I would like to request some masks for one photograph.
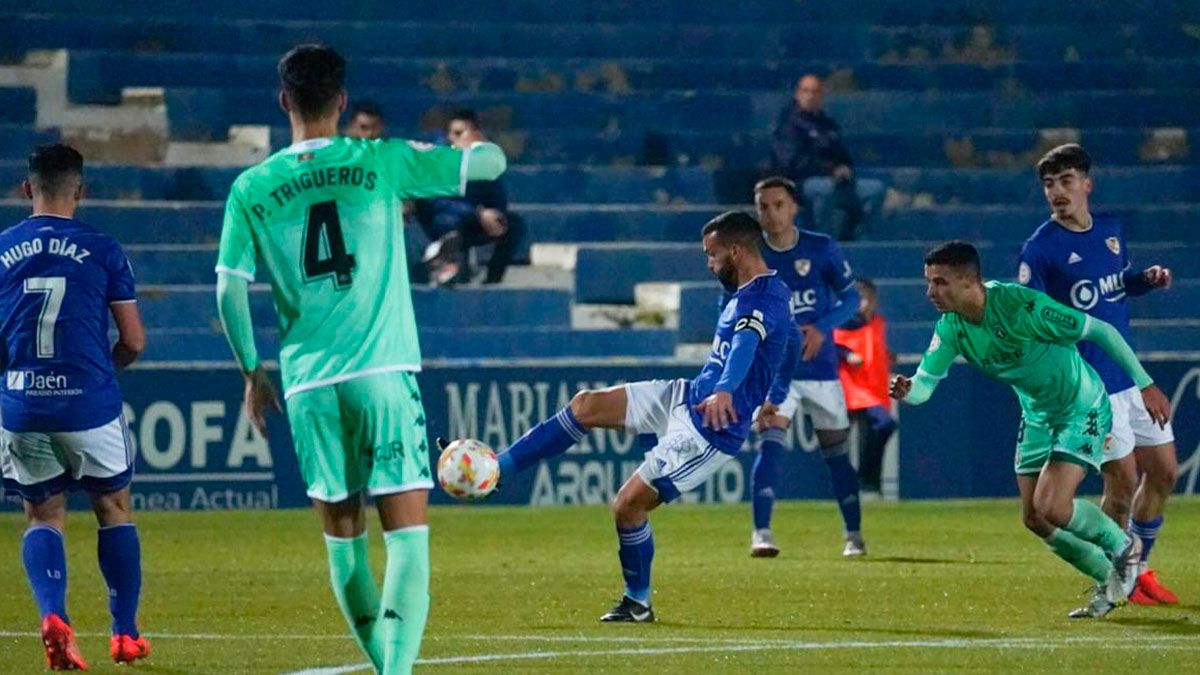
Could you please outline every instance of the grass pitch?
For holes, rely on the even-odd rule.
[[[1154,567],[1183,600],[1175,607],[1126,606],[1101,621],[1069,621],[1064,614],[1086,600],[1087,582],[1022,529],[1015,500],[865,504],[864,523],[870,554],[865,560],[842,560],[839,521],[832,503],[779,503],[774,528],[783,554],[772,561],[748,558],[749,506],[667,506],[651,518],[656,531],[655,625],[601,625],[596,620],[621,594],[615,535],[607,510],[595,508],[442,507],[433,509],[433,606],[418,672],[574,673],[599,672],[713,673],[826,671],[935,672],[1200,672],[1200,498],[1172,500],[1163,537],[1154,550]],[[317,520],[310,511],[139,514],[145,570],[141,626],[153,639],[154,653],[148,661],[119,671],[107,658],[107,603],[95,559],[95,527],[90,513],[72,513],[68,534],[71,615],[94,673],[368,673],[332,599]],[[19,552],[22,518],[0,513],[0,572],[9,589],[0,605],[0,673],[42,672],[36,613],[22,571]],[[371,550],[381,571],[384,547],[376,536]]]

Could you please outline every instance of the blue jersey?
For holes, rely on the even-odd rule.
[[[4,428],[13,431],[80,431],[108,424],[122,412],[122,399],[116,380],[108,335],[110,303],[135,302],[134,280],[129,261],[119,244],[112,238],[76,220],[54,216],[34,216],[0,233],[0,334],[3,338],[4,389],[0,395],[0,411]]]
[[[1018,278],[1021,284],[1044,292],[1054,299],[1110,323],[1132,345],[1126,296],[1145,294],[1149,289],[1140,272],[1132,272],[1120,222],[1114,217],[1094,214],[1092,228],[1085,232],[1071,231],[1052,219],[1042,224],[1024,244],[1021,251]],[[1108,393],[1115,393],[1135,386],[1130,376],[1095,343],[1081,340],[1078,344],[1082,357],[1100,374]]]
[[[825,334],[825,339],[816,357],[808,361],[797,359],[792,380],[838,380],[838,356],[832,333],[844,320],[834,319],[830,326],[831,315],[841,302],[839,295],[855,287],[855,275],[836,242],[824,234],[799,229],[798,240],[792,248],[783,251],[772,248],[766,240],[762,247],[763,258],[770,268],[778,271],[780,278],[790,289],[790,311],[797,325],[816,324]],[[845,319],[851,318],[858,308],[856,301],[853,307],[848,307]]]
[[[720,451],[732,454],[738,452],[748,433],[754,410],[763,404],[783,362],[792,328],[789,310],[789,290],[776,273],[756,277],[738,289],[724,308],[718,322],[710,356],[697,377],[690,382],[687,400],[694,425],[704,438]],[[738,421],[722,431],[703,427],[703,417],[692,408],[713,393],[724,371],[735,333],[740,331],[753,331],[759,339],[749,371],[732,395]]]

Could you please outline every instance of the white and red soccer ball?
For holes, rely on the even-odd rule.
[[[452,442],[445,447],[438,460],[437,469],[438,480],[442,488],[447,494],[462,500],[474,500],[481,499],[491,494],[495,489],[499,479],[499,466],[496,453],[488,445],[473,439],[460,439]]]

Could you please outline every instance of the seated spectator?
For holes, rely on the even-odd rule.
[[[856,178],[852,161],[841,136],[840,127],[823,108],[823,83],[817,75],[807,74],[798,80],[793,99],[782,111],[773,134],[772,161],[774,171],[786,175],[803,188],[806,205],[806,227],[831,232],[837,231],[839,240],[854,240],[865,217],[864,200],[877,209],[883,198],[883,184],[877,180]],[[835,228],[832,219],[831,206],[842,212],[841,226]]]
[[[429,264],[431,281],[444,284],[464,283],[472,278],[468,252],[473,248],[494,245],[483,280],[484,285],[499,283],[515,254],[524,232],[524,220],[509,210],[506,192],[501,180],[467,182],[465,197],[417,200],[413,207],[413,215],[433,243],[426,249],[425,260]],[[473,110],[463,109],[454,113],[447,126],[447,140],[457,148],[479,128],[479,118]]]
[[[343,132],[345,136],[371,140],[383,138],[386,132],[386,126],[383,114],[379,105],[373,101],[364,99],[357,102],[353,105],[347,118],[347,124]]]
[[[862,493],[880,493],[882,462],[887,442],[896,428],[896,422],[891,414],[892,402],[888,395],[890,373],[893,357],[886,343],[886,322],[878,310],[878,293],[875,285],[870,279],[861,279],[858,283],[861,298],[858,313],[844,327],[834,330],[834,339],[840,355],[839,375],[852,421],[858,426],[860,443],[858,472]]]

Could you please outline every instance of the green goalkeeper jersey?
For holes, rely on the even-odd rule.
[[[1045,294],[1020,285],[990,281],[985,283],[986,301],[982,322],[974,325],[955,313],[945,313],[937,323],[932,341],[919,366],[918,372],[936,380],[945,377],[955,357],[960,355],[989,375],[1011,386],[1015,390],[1025,418],[1037,422],[1054,422],[1085,411],[1104,394],[1104,385],[1098,374],[1081,357],[1075,343],[1082,339],[1090,318],[1087,314],[1060,304]]]
[[[234,182],[227,202],[216,271],[254,280],[258,258],[272,289],[280,330],[280,361],[285,395],[379,372],[419,370],[421,361],[404,245],[402,199],[462,195],[467,175],[464,151],[400,140],[366,140],[337,137],[298,142],[242,173]]]

